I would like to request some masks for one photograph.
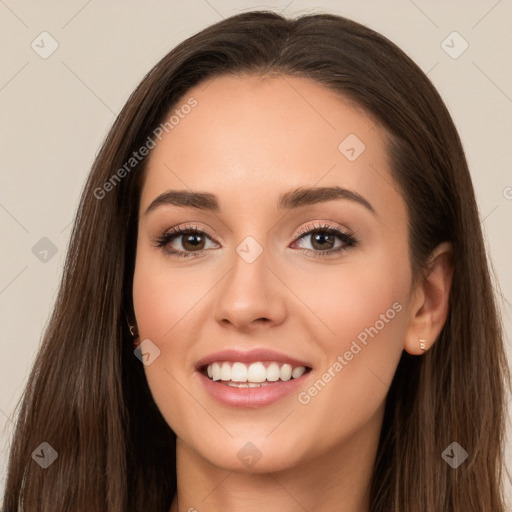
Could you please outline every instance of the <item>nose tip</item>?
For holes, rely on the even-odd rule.
[[[224,280],[223,285],[219,288],[215,314],[217,321],[225,326],[231,324],[238,329],[243,330],[279,323],[283,320],[285,314],[284,303],[282,296],[282,286],[275,277],[265,261],[264,254],[260,255],[255,261],[249,263],[242,257],[237,257],[233,267]]]

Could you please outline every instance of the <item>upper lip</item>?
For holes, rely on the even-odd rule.
[[[311,369],[311,364],[297,359],[276,351],[264,348],[255,348],[250,350],[232,349],[225,349],[211,354],[199,360],[196,364],[196,369],[199,370],[214,362],[230,361],[231,362],[240,362],[248,364],[260,361],[273,361],[281,363],[287,363],[295,367],[303,366]]]

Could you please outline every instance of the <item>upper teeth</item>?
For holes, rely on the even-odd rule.
[[[267,367],[261,362],[257,362],[247,365],[241,362],[215,362],[207,366],[207,373],[209,378],[215,381],[221,380],[224,381],[245,382],[260,383],[267,381],[274,382],[278,380],[287,381],[293,378],[297,378],[304,374],[307,369],[303,366],[293,367],[288,363],[283,364],[275,362],[269,363]]]

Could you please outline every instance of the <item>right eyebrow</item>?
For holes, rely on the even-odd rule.
[[[172,205],[180,207],[187,207],[217,212],[220,211],[219,201],[216,195],[210,193],[194,192],[182,190],[169,190],[156,197],[145,211],[144,215],[146,215],[157,208],[164,205]]]

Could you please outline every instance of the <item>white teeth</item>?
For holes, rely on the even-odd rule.
[[[264,366],[260,361],[256,363],[252,363],[249,367],[247,374],[247,380],[251,382],[258,383],[266,381],[266,370]]]
[[[214,381],[216,381],[220,380],[221,376],[220,364],[216,362],[212,364],[214,365],[208,365],[212,367],[212,377]]]
[[[239,383],[237,382],[230,381],[226,383],[228,386],[242,388],[246,388],[263,387],[269,385],[269,383],[265,381],[265,382],[260,383],[246,382],[241,382]]]
[[[248,379],[248,372],[247,368],[245,364],[239,362],[235,362],[231,368],[230,380],[238,382],[246,382]],[[227,364],[229,363],[224,363]],[[254,379],[249,379],[252,380]]]
[[[280,372],[280,376],[281,380],[286,381],[290,380],[292,375],[292,366],[289,364],[284,364],[281,368]]]
[[[291,375],[294,379],[299,377],[305,373],[305,368],[303,367],[297,367],[292,370],[292,374]]]
[[[247,365],[241,362],[225,362],[215,362],[207,366],[207,374],[210,379],[214,381],[224,381],[229,385],[235,387],[260,387],[276,381],[287,381],[298,378],[306,372],[306,367],[300,366],[294,368],[288,363],[282,364],[275,362],[271,362],[267,367],[261,362],[257,362]]]
[[[221,373],[220,377],[222,381],[227,381],[231,380],[231,366],[228,362],[224,362],[221,367]]]
[[[278,364],[276,363],[271,363],[267,368],[266,372],[267,372],[266,379],[271,382],[279,380],[280,376],[280,369]]]

